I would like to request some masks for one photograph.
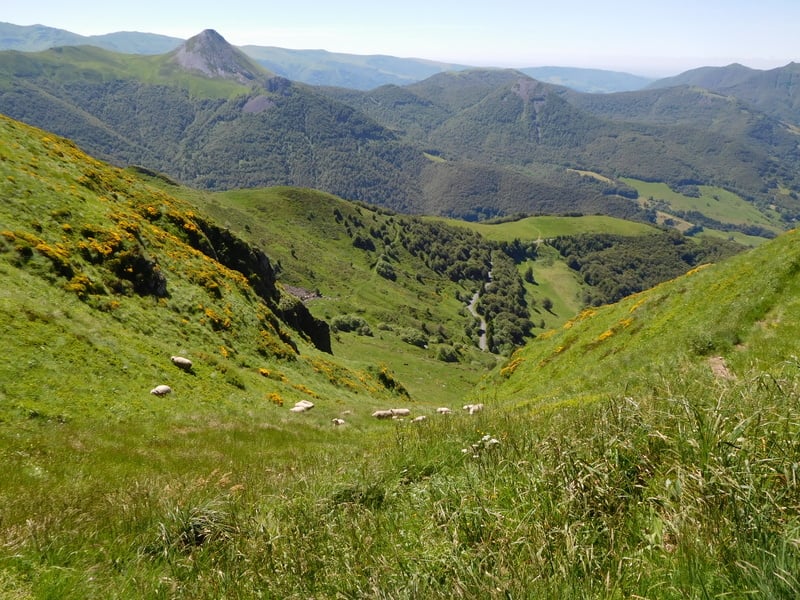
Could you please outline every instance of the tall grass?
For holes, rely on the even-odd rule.
[[[258,462],[258,434],[253,434],[215,471],[208,456],[193,471],[187,462],[127,480],[114,490],[99,484],[79,491],[67,480],[41,497],[26,499],[37,518],[3,525],[3,563],[13,582],[31,582],[35,597],[84,597],[461,598],[576,597],[620,598],[795,597],[800,593],[800,525],[798,365],[789,361],[776,376],[756,376],[722,384],[695,370],[675,379],[651,378],[647,396],[603,398],[589,404],[533,414],[506,412],[492,406],[478,416],[455,415],[418,424],[388,423],[383,431],[360,441],[344,430],[294,458]]]

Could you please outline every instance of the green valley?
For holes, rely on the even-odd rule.
[[[7,467],[0,476],[0,579],[5,597],[405,597],[625,596],[702,597],[738,589],[778,598],[796,594],[799,557],[796,546],[798,486],[796,323],[798,245],[795,231],[608,306],[577,311],[579,285],[553,247],[523,243],[513,222],[485,226],[511,230],[511,239],[489,242],[475,233],[297,188],[210,193],[182,188],[138,169],[119,170],[90,158],[64,139],[3,118],[0,254],[0,318],[6,357],[0,369],[0,452]],[[490,253],[496,283],[510,263],[531,300],[539,287],[558,300],[534,305],[549,325],[505,360],[479,351],[470,340],[464,301],[481,278],[455,277],[453,256],[439,263],[438,239],[455,253],[462,235],[477,267]],[[456,349],[457,363],[436,356],[436,341],[427,348],[402,340],[401,330],[416,328]],[[373,410],[402,407],[425,420],[376,420]],[[192,368],[184,371],[169,361],[176,354],[191,358]],[[289,411],[301,399],[314,404],[313,411]],[[165,397],[149,393],[158,384],[173,388]],[[286,290],[312,294],[306,306]],[[539,224],[563,235],[564,222]],[[521,275],[533,264],[534,283]],[[470,415],[460,405],[481,405]]]
[[[364,91],[297,84],[267,71],[210,29],[162,55],[130,56],[89,47],[62,47],[40,53],[0,52],[0,398],[0,599],[169,598],[467,599],[550,598],[794,598],[800,596],[800,278],[798,156],[792,99],[771,84],[786,81],[794,67],[761,76],[743,68],[688,74],[673,87],[615,94],[580,94],[510,70],[472,69]],[[750,101],[710,89],[715,80],[722,90],[745,89]]]

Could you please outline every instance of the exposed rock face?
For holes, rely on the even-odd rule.
[[[246,242],[228,230],[200,217],[194,217],[195,229],[180,228],[180,236],[192,247],[229,268],[242,273],[248,280],[254,290],[283,322],[307,337],[319,350],[332,353],[329,324],[323,320],[314,317],[301,300],[281,291],[276,284],[276,275],[268,257],[262,250]]]
[[[173,54],[173,61],[186,70],[198,72],[210,78],[223,78],[233,80],[243,84],[250,84],[266,78],[266,73],[262,72],[247,56],[232,46],[220,35],[216,31],[208,29],[188,40],[175,50]]]

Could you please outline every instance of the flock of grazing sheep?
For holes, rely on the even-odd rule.
[[[383,420],[384,419],[400,420],[411,415],[411,410],[407,408],[394,408],[390,409],[377,410],[372,413],[372,417]],[[314,404],[307,400],[299,400],[289,411],[297,413],[305,412],[314,408]],[[484,404],[468,404],[462,408],[471,415],[483,410]],[[445,407],[440,407],[436,409],[436,413],[443,415],[452,414],[452,409]],[[347,423],[344,419],[338,417],[331,420],[334,426],[341,426]],[[410,420],[411,423],[418,423],[426,420],[427,416],[423,415],[419,415]]]
[[[378,419],[402,419],[411,415],[411,411],[407,408],[394,408],[390,409],[377,410],[371,415]],[[187,372],[192,372],[193,365],[192,361],[184,357],[178,356],[172,356],[171,361],[174,365]],[[315,407],[314,403],[308,400],[299,400],[290,410],[290,412],[299,413],[306,412]],[[158,396],[163,396],[173,392],[170,386],[161,384],[157,386],[150,391],[151,394]],[[468,404],[462,407],[468,414],[473,415],[483,410],[484,404]],[[436,413],[443,415],[452,414],[452,409],[445,407],[440,407],[436,409]],[[344,419],[340,418],[333,418],[332,422],[334,426],[340,426],[346,423]],[[411,419],[412,423],[422,422],[428,418],[424,415],[420,415]]]

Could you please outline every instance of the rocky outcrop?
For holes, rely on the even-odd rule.
[[[171,59],[175,64],[188,71],[198,72],[207,77],[233,80],[245,85],[265,82],[270,75],[263,69],[254,63],[243,53],[231,45],[220,35],[216,31],[208,29],[186,41],[173,52]]]
[[[260,249],[248,243],[228,230],[195,215],[193,221],[195,228],[181,228],[180,233],[190,245],[228,268],[242,273],[247,279],[254,291],[263,299],[278,318],[305,337],[319,349],[328,353],[332,352],[329,326],[327,322],[313,316],[301,300],[279,289],[276,279],[276,274],[267,255]]]

